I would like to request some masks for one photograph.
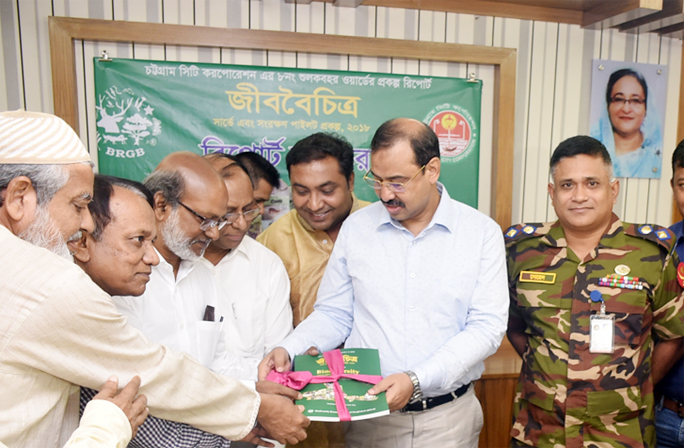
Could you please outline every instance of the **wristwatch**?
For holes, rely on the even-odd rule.
[[[408,375],[413,385],[413,393],[410,398],[408,403],[412,403],[423,400],[424,397],[423,394],[418,377],[416,375],[413,371],[405,371],[404,373]]]

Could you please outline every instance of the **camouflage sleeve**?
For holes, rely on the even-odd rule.
[[[670,256],[667,257],[661,276],[660,282],[654,293],[652,306],[653,312],[653,328],[660,340],[666,340],[675,339],[684,336],[684,291],[678,280],[678,266],[680,263],[676,252],[672,251]]]
[[[524,332],[526,325],[519,307],[517,303],[517,295],[516,276],[511,273],[511,269],[509,267],[509,296],[510,300],[509,309],[508,331]]]
[[[509,314],[507,331],[506,333],[509,341],[513,346],[517,353],[522,357],[527,345],[527,338],[526,331],[527,325],[523,317],[517,301],[517,274],[515,266],[515,262],[510,255],[513,249],[509,247],[507,255],[508,271],[509,301]]]

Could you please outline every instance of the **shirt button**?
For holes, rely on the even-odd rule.
[[[410,345],[414,345],[414,340],[411,340],[409,341]]]
[[[412,311],[410,312],[414,311],[414,306],[410,306],[409,309],[409,311]]]
[[[327,244],[328,242],[328,240],[326,239],[322,241],[323,244]]]
[[[180,324],[179,328],[182,329],[184,329],[184,324]]]
[[[410,278],[415,278],[416,276],[416,274],[415,273],[411,273],[410,276]]]
[[[411,243],[414,245],[418,244],[417,243],[417,241],[415,240]]]

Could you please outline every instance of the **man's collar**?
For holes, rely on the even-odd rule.
[[[624,247],[626,243],[622,222],[615,213],[612,213],[609,225],[599,241],[599,247],[614,248]],[[567,247],[567,242],[564,231],[559,221],[556,221],[545,235],[540,239],[546,244],[553,247]]]
[[[676,239],[678,240],[683,237],[684,237],[684,221],[679,221],[668,228],[675,234]]]
[[[223,263],[221,262],[227,261],[235,257],[239,253],[246,257],[249,262],[250,260],[249,254],[246,248],[246,239],[251,237],[249,235],[245,235],[238,246],[234,249],[230,250],[219,262],[217,265]]]
[[[173,271],[173,267],[163,256],[158,250],[157,248],[153,246],[155,251],[158,256],[160,261],[156,268],[160,269],[166,272],[175,277],[176,281],[179,281],[190,273],[194,268],[196,262],[194,261],[181,259],[181,260],[178,272],[176,276],[174,276]],[[155,267],[153,265],[153,270]]]
[[[437,207],[430,222],[423,231],[424,232],[436,225],[444,226],[451,234],[456,230],[459,215],[458,210],[454,205],[445,187],[440,182],[436,182],[436,187],[440,195],[440,199]],[[393,219],[385,207],[383,205],[383,209],[379,216],[377,227],[390,224],[389,225],[401,230],[407,230],[400,222]]]

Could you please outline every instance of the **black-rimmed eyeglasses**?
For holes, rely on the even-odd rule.
[[[228,223],[225,219],[218,220],[206,218],[195,211],[180,201],[177,202],[194,215],[200,220],[200,229],[205,232],[209,230],[214,227],[217,227],[218,230],[220,230]]]

